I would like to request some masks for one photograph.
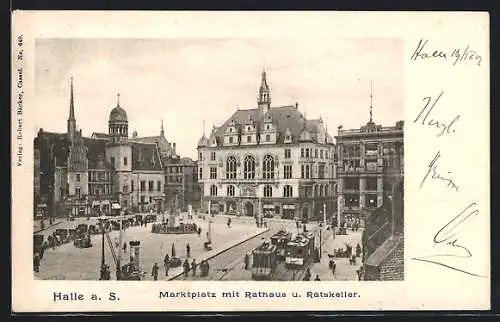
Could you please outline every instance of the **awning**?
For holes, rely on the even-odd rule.
[[[272,205],[266,204],[268,205],[263,205],[263,208],[266,209],[274,209],[275,207],[276,206]]]
[[[292,210],[296,208],[295,205],[283,205],[283,209],[291,209]]]
[[[102,204],[98,201],[93,201],[92,203],[92,207],[99,206]]]
[[[113,204],[112,205],[112,209],[116,210],[121,209],[121,206],[119,204],[115,203]]]
[[[38,204],[38,208],[47,208],[47,204]]]

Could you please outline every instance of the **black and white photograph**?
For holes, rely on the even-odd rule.
[[[37,279],[90,280],[341,281],[404,280],[403,141],[403,42],[398,39],[339,39],[322,44],[313,39],[306,42],[227,39],[221,40],[109,39],[44,39],[36,41],[35,95],[38,113],[34,146],[33,272]]]
[[[12,295],[14,312],[205,312],[463,310],[490,308],[489,41],[488,12],[453,12],[178,11],[20,11],[13,14],[12,47],[11,169],[12,173]]]

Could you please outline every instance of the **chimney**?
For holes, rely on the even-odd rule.
[[[295,104],[295,107],[297,110],[299,105],[297,101]]]
[[[173,146],[173,154],[176,154],[176,144],[174,141]]]

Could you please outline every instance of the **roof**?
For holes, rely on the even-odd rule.
[[[158,150],[156,144],[141,143],[137,142],[132,142],[132,170],[139,170],[160,171],[163,169]]]
[[[127,115],[126,111],[118,105],[119,106],[117,106],[111,110],[109,118],[109,122],[128,122]]]
[[[216,128],[213,134],[216,137],[218,146],[222,144],[224,135],[228,126],[229,126],[233,120],[237,127],[248,124],[254,124],[258,129],[263,128],[265,121],[270,117],[273,123],[277,126],[278,136],[277,143],[283,143],[285,138],[285,133],[288,130],[292,137],[291,143],[295,143],[299,142],[299,138],[302,131],[306,128],[309,133],[313,142],[323,143],[325,142],[318,142],[318,135],[323,123],[322,119],[305,120],[303,114],[294,106],[281,106],[279,107],[271,107],[267,114],[263,115],[258,108],[252,109],[238,110],[220,126]],[[199,142],[199,146],[203,146],[203,143],[207,144],[202,136]]]
[[[366,265],[373,266],[377,267],[378,266],[390,255],[395,248],[399,245],[400,241],[398,238],[389,238],[372,253],[368,258],[366,262]]]
[[[107,139],[109,138],[109,134],[105,133],[93,132],[91,137],[95,139]]]
[[[171,145],[162,134],[157,136],[138,137],[134,137],[128,140],[131,142],[133,142],[149,144],[157,144],[159,149],[159,151],[162,156],[167,155],[165,156],[175,155],[175,152]]]
[[[71,144],[65,133],[58,133],[44,132],[42,129],[38,134],[34,141],[35,148],[40,150],[40,158],[44,160],[51,157],[51,153],[50,149],[53,148],[53,155],[55,155],[57,166],[67,166],[67,162],[69,154],[69,148]],[[161,171],[163,170],[159,152],[156,144],[152,144],[135,142],[131,142],[132,148],[132,170],[144,170]],[[91,138],[83,137],[83,144],[87,147],[88,169],[100,169],[111,168],[111,166],[106,160],[106,147],[107,141],[100,138]]]

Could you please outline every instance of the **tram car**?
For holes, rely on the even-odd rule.
[[[286,250],[285,263],[286,267],[302,267],[306,266],[313,257],[314,253],[315,242],[313,233],[307,231],[297,235],[294,239],[288,242]]]
[[[269,280],[275,271],[277,264],[277,247],[268,242],[264,242],[264,243],[252,251],[252,279],[257,280]]]
[[[284,259],[285,258],[287,243],[291,240],[292,234],[290,231],[280,230],[272,236],[271,237],[271,244],[276,246],[276,252],[279,260],[280,259]]]

